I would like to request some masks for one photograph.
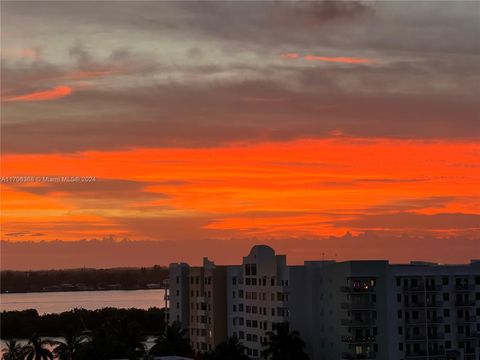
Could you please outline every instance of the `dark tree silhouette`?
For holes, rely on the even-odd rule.
[[[42,339],[34,334],[29,340],[28,344],[24,346],[25,356],[25,360],[53,360],[53,352],[46,347],[55,345],[55,342],[47,339]]]
[[[88,337],[84,336],[78,336],[72,331],[68,331],[64,337],[64,341],[57,341],[53,353],[58,360],[76,360],[80,358],[80,354],[82,350],[88,341]]]
[[[236,336],[227,338],[227,340],[221,343],[215,348],[214,355],[214,359],[231,360],[249,360],[249,357],[245,353],[245,349],[246,349]]]
[[[192,350],[188,336],[187,331],[181,328],[181,324],[179,322],[175,322],[168,326],[167,327],[165,333],[158,337],[155,341],[155,345],[151,349],[149,354],[157,356],[168,356],[175,355],[182,356],[191,354]]]
[[[12,339],[7,341],[5,345],[7,347],[3,349],[2,350],[2,360],[23,360],[25,356],[25,353],[22,346],[14,339]]]
[[[100,328],[96,329],[93,334],[90,342],[87,343],[80,353],[78,359],[99,360],[105,360],[115,358],[127,358],[131,360],[135,360],[142,359],[145,354],[145,344],[144,346],[145,337],[140,327],[137,323],[124,320],[112,320],[103,324]]]
[[[290,331],[288,322],[275,325],[275,332],[267,332],[268,340],[262,344],[265,348],[262,352],[263,358],[269,360],[309,360],[308,355],[304,352],[305,344],[301,338],[298,331]]]

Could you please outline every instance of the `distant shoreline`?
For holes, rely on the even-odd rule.
[[[108,291],[129,291],[152,290],[165,290],[167,287],[157,287],[151,288],[145,287],[147,288],[130,288],[108,289],[75,289],[53,290],[43,290],[21,291],[11,291],[13,292],[1,291],[0,294],[2,295],[17,294],[40,293],[53,293],[76,292],[85,292]]]

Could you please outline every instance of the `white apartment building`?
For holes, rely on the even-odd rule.
[[[310,261],[298,266],[287,266],[286,255],[276,255],[272,248],[260,245],[253,247],[248,256],[244,257],[241,265],[225,266],[226,276],[217,277],[217,292],[225,291],[225,296],[217,295],[216,312],[215,316],[217,327],[226,326],[228,336],[236,335],[247,348],[246,352],[253,360],[260,359],[263,342],[276,323],[289,322],[291,329],[298,330],[306,345],[306,350],[312,360],[367,359],[396,360],[480,360],[480,260],[462,265],[443,265],[421,262],[400,265],[390,264],[386,261]],[[186,320],[191,318],[186,302],[199,301],[192,298],[189,282],[177,278],[185,275],[185,264],[172,264],[170,275],[170,319],[180,319],[185,329],[195,325]],[[227,306],[219,305],[224,300]],[[221,340],[217,335],[215,343]]]
[[[273,330],[274,324],[288,321],[290,311],[288,306],[289,286],[289,273],[285,255],[276,255],[271,247],[258,245],[252,248],[249,255],[243,258],[242,266],[229,266],[227,273],[227,305],[228,313],[227,317],[228,325],[228,336],[237,336],[247,348],[247,354],[254,359],[261,358],[262,343],[266,340],[265,333]]]

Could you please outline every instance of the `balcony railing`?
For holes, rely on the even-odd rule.
[[[341,325],[343,326],[362,327],[370,327],[374,325],[375,324],[375,320],[373,318],[370,318],[366,319],[362,319],[358,320],[354,319],[342,319],[341,321]]]
[[[476,304],[475,300],[459,300],[461,301],[456,301],[455,304],[456,307],[474,307]]]
[[[442,333],[439,333],[435,334],[429,334],[427,338],[426,334],[407,334],[404,338],[408,341],[423,341],[428,339],[429,341],[438,340],[443,340],[445,337],[446,336]]]
[[[413,325],[424,324],[428,323],[429,324],[439,324],[443,323],[443,317],[437,317],[429,319],[425,319],[425,317],[421,317],[416,319],[412,318],[407,318],[405,319],[405,323],[408,325]]]
[[[456,322],[459,323],[476,323],[477,321],[477,317],[475,316],[470,316],[466,317],[457,317]]]
[[[369,343],[374,343],[376,340],[377,339],[373,336],[356,336],[346,335],[341,337],[342,342],[350,343],[354,344]]]
[[[417,301],[419,302],[409,302],[405,303],[405,308],[422,308],[426,307],[431,308],[439,307],[443,307],[443,302],[441,301],[433,301],[429,303],[428,302],[426,303],[422,301]]]
[[[419,284],[415,286],[411,285],[403,287],[404,292],[439,292],[443,289],[441,285],[429,285],[425,286],[424,284]]]
[[[341,303],[341,307],[342,309],[353,310],[367,310],[374,309],[376,304],[370,301],[365,301],[363,302],[347,302]]]
[[[352,293],[370,293],[375,291],[375,287],[371,287],[365,288],[361,287],[355,288],[352,286],[341,286],[340,289],[341,292]]]
[[[474,288],[475,288],[473,284],[457,284],[455,285],[455,289],[457,292],[461,292],[465,291],[469,292],[474,290]]]
[[[358,354],[354,353],[344,352],[342,354],[342,359],[376,359],[376,353],[374,352],[367,352]]]

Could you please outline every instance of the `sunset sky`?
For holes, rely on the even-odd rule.
[[[230,250],[266,241],[296,261],[326,256],[338,258],[385,258],[400,262],[417,257],[410,247],[402,247],[406,237],[420,249],[423,259],[450,262],[480,258],[480,41],[480,2],[137,2],[16,2],[1,2],[1,161],[1,239],[33,247],[36,241],[98,239],[161,240],[178,248],[158,259],[162,264],[182,259],[194,262],[214,251],[219,263],[235,259]],[[59,176],[95,177],[95,182],[10,181],[24,175],[37,179]],[[9,267],[25,268],[29,258],[8,263]],[[69,266],[54,258],[50,266]],[[80,261],[89,262],[86,253]]]

